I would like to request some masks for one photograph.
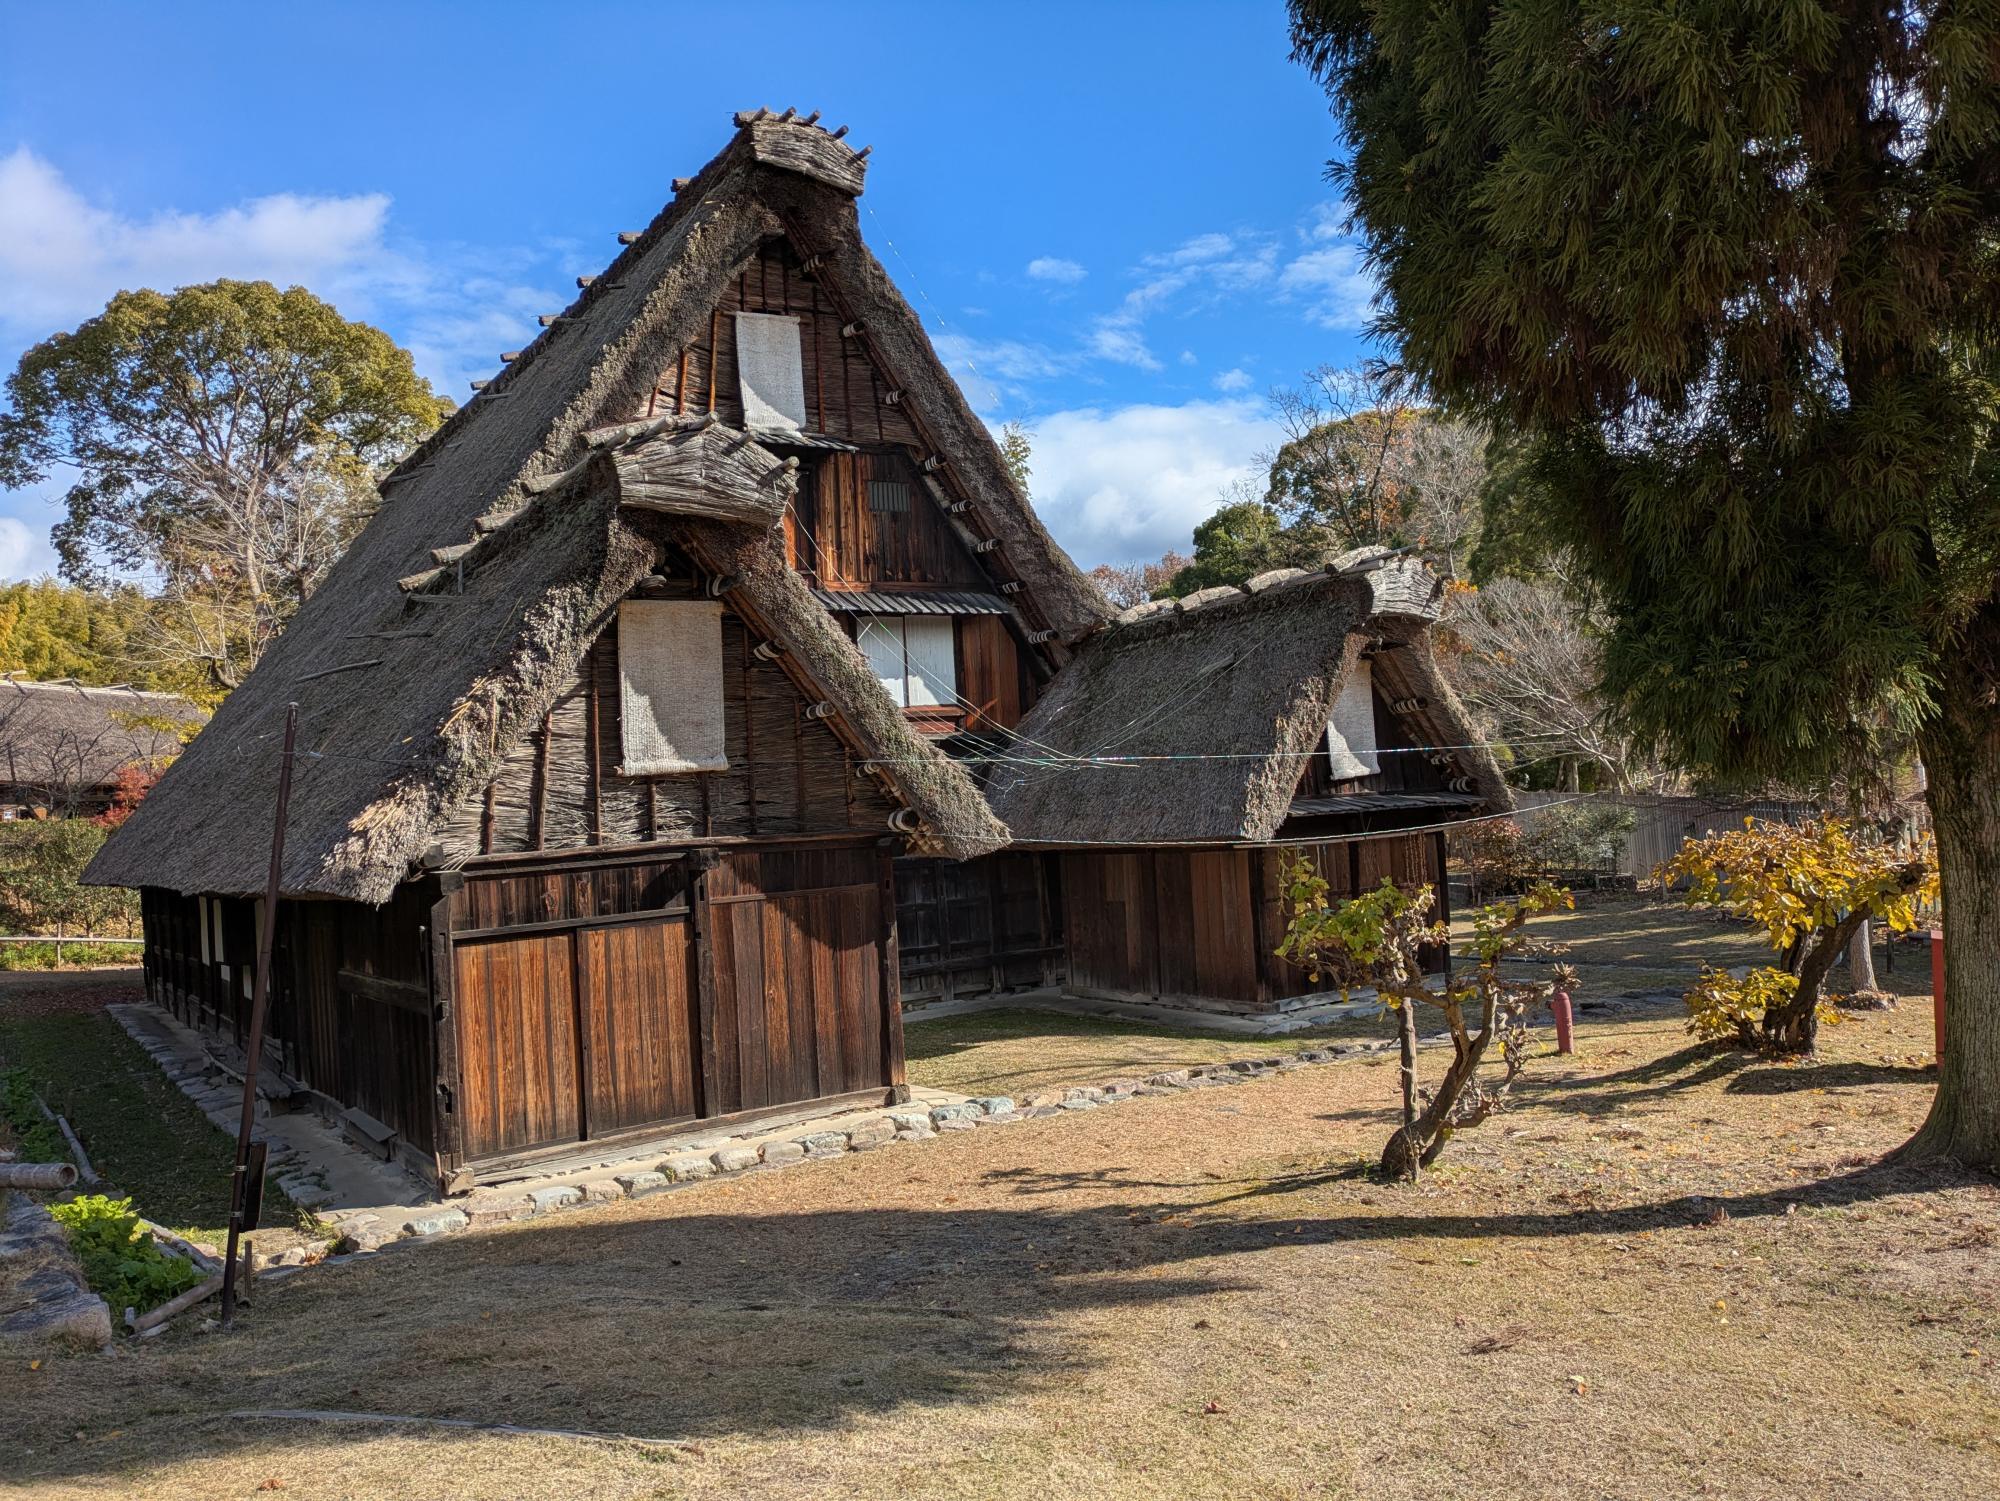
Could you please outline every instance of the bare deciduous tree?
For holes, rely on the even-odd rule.
[[[1457,688],[1491,738],[1512,744],[1523,759],[1561,758],[1596,765],[1623,791],[1650,780],[1650,769],[1637,763],[1631,746],[1609,725],[1593,689],[1599,672],[1598,645],[1582,606],[1557,586],[1504,577],[1482,589],[1454,592],[1446,618],[1454,650],[1446,658]]]

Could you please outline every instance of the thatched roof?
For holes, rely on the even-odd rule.
[[[204,712],[182,697],[121,687],[90,687],[71,682],[39,682],[9,678],[0,682],[0,783],[42,792],[57,800],[110,789],[126,766],[158,767],[181,752],[183,730],[199,724]]]
[[[269,831],[245,811],[272,806],[285,705],[298,702],[305,760],[296,779],[284,877],[287,892],[384,901],[463,799],[477,794],[513,741],[539,720],[619,601],[651,569],[675,526],[624,508],[590,436],[643,411],[657,372],[698,335],[735,271],[771,235],[789,234],[802,254],[824,254],[823,283],[851,310],[989,525],[1008,541],[1008,558],[1028,586],[1019,598],[1066,638],[1096,627],[1103,602],[1042,529],[925,338],[918,320],[861,242],[854,201],[865,158],[816,126],[762,116],[742,117],[737,135],[551,326],[387,479],[380,511],[263,660],[88,871],[97,882],[240,894],[261,890]],[[998,842],[998,826],[966,804],[961,773],[926,744],[837,686],[859,684],[821,611],[814,625],[786,604],[811,593],[773,575],[763,586],[775,633],[789,620],[801,660],[812,659],[861,754],[876,758],[946,852],[969,855]]]
[[[1462,710],[1434,668],[1426,633],[1437,612],[1437,583],[1425,567],[1376,553],[1338,559],[1330,572],[1287,570],[1254,578],[1246,589],[1209,589],[1181,601],[1156,601],[1129,609],[1061,670],[986,777],[988,801],[1018,842],[1048,844],[1170,844],[1271,839],[1289,815],[1302,774],[1326,727],[1342,678],[1366,649],[1388,695],[1426,699],[1409,719],[1428,745],[1464,745],[1473,739]],[[1484,801],[1504,806],[1507,793],[1489,751],[1454,751]]]

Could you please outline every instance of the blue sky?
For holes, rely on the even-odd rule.
[[[862,227],[988,421],[1022,419],[1036,432],[1036,503],[1080,564],[1147,558],[1178,544],[1273,442],[1265,394],[1317,364],[1360,359],[1370,291],[1323,171],[1337,141],[1319,89],[1288,60],[1282,4],[670,4],[188,4],[6,7],[0,29],[0,363],[10,372],[22,349],[93,314],[117,288],[253,275],[306,286],[411,347],[423,372],[456,398],[573,295],[573,277],[597,270],[670,196],[670,179],[691,173],[724,145],[739,107],[819,109],[874,147]],[[55,487],[0,495],[0,576],[45,572]]]

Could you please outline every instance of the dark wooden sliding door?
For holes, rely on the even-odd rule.
[[[705,858],[684,854],[648,862],[520,873],[470,873],[453,902],[451,1009],[456,1019],[458,1124],[464,1161],[490,1160],[646,1127],[768,1109],[825,1097],[889,1090],[902,1082],[902,1048],[892,929],[885,904],[887,856],[871,844],[729,851]]]

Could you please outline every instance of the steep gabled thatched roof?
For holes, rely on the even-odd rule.
[[[619,600],[653,567],[668,530],[697,523],[651,521],[619,506],[619,480],[605,477],[589,436],[642,413],[657,373],[702,329],[736,269],[769,237],[788,233],[803,254],[822,254],[824,283],[858,319],[959,485],[975,500],[1025,583],[1021,607],[1067,639],[1097,626],[1103,602],[1042,529],[930,346],[917,319],[861,242],[854,202],[865,158],[817,126],[762,115],[740,118],[737,135],[551,326],[386,480],[381,509],[286,632],[90,868],[92,881],[236,894],[261,890],[285,705],[299,703],[303,760],[295,785],[284,878],[286,891],[382,901],[430,846],[454,805],[478,791],[510,743],[539,719]],[[850,732],[950,854],[974,854],[1003,837],[957,769],[862,696],[846,699],[866,668],[833,649],[838,630],[785,607],[799,588],[772,573],[763,585],[775,632],[788,621]]]
[[[1287,818],[1305,765],[1325,730],[1342,679],[1364,650],[1370,650],[1391,693],[1427,700],[1411,717],[1430,745],[1466,745],[1472,738],[1456,699],[1436,673],[1426,633],[1437,612],[1437,581],[1419,564],[1364,553],[1337,561],[1332,572],[1288,570],[1259,577],[1243,590],[1223,588],[1135,607],[1093,639],[1062,669],[987,777],[988,802],[1020,843],[1168,844],[1269,839]],[[1454,751],[1484,797],[1505,804],[1505,788],[1489,752]]]

